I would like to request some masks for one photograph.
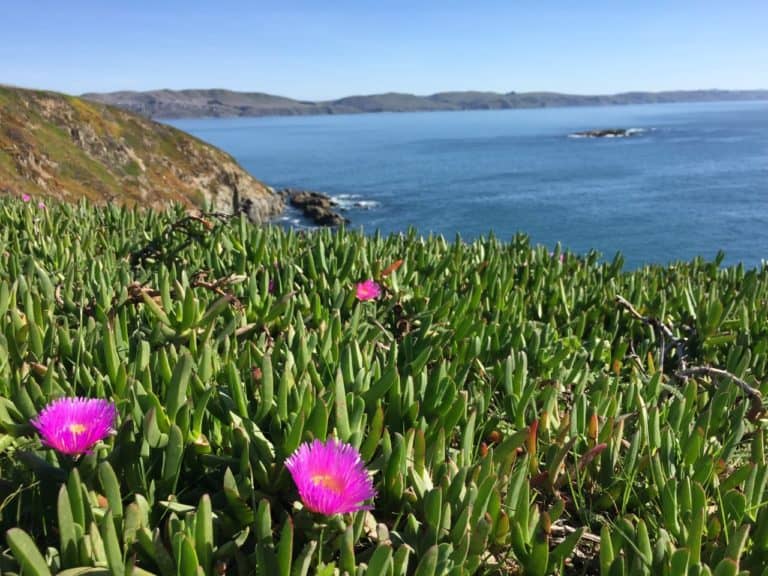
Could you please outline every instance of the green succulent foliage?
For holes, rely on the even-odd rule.
[[[608,263],[596,255],[551,254],[521,235],[503,243],[492,236],[468,243],[415,234],[365,237],[355,232],[321,230],[305,233],[250,225],[244,218],[190,217],[180,208],[163,213],[82,204],[37,206],[0,200],[0,571],[4,574],[266,574],[434,575],[509,574],[768,574],[768,473],[762,405],[768,348],[768,269],[721,268],[719,258],[623,271],[620,255]],[[358,447],[378,489],[372,511],[324,518],[303,508],[283,461],[304,441],[335,437]],[[117,432],[81,458],[71,459],[43,446],[29,422],[51,399],[76,395],[114,400],[120,413]],[[758,392],[750,396],[730,378],[676,375],[683,362],[725,370]],[[683,349],[615,303],[620,294],[642,315],[672,328]],[[368,277],[382,283],[385,294],[377,301],[357,302],[354,284]]]

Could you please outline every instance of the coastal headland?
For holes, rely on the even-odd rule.
[[[252,221],[262,222],[281,212],[284,204],[283,198],[243,169],[230,155],[179,130],[124,110],[59,93],[0,86],[0,195],[23,195],[70,201],[86,199],[97,204],[114,203],[157,208],[176,202],[192,207],[205,207],[228,214],[243,209]]]

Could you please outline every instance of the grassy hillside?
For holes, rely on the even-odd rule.
[[[251,216],[259,221],[280,210],[280,201],[269,193],[266,187],[242,170],[230,156],[180,131],[128,112],[56,93],[25,90],[0,86],[0,194],[41,196],[66,200],[85,198],[95,202],[122,202],[135,205],[159,207],[175,201],[192,206],[211,205],[222,211],[232,211],[234,201],[252,200]]]
[[[719,268],[716,262],[696,261],[623,273],[620,259],[602,264],[596,254],[550,253],[519,235],[507,244],[492,238],[465,244],[411,234],[368,238],[347,231],[299,233],[249,225],[245,219],[190,218],[181,210],[161,213],[55,204],[44,210],[18,200],[0,200],[0,530],[0,571],[27,575],[91,566],[93,574],[401,574],[405,575],[482,574],[765,574],[768,563],[768,469],[766,464],[764,395],[768,390],[768,269]],[[304,508],[284,461],[305,441],[334,437],[357,447],[378,491],[370,511],[325,517]],[[44,446],[30,422],[51,399],[75,395],[112,400],[118,409],[117,432],[76,460]],[[358,301],[355,284],[369,278],[384,288],[378,300]]]

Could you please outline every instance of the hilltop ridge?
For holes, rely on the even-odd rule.
[[[191,90],[157,90],[140,92],[128,91],[105,93],[88,93],[81,95],[84,99],[123,108],[153,118],[220,117],[291,115],[316,115],[388,112],[439,111],[616,105],[737,100],[768,100],[768,90],[707,90],[652,92],[629,92],[610,95],[579,95],[550,92],[512,92],[504,93],[473,91],[442,92],[426,96],[392,92],[380,94],[351,96],[327,101],[304,101],[258,92],[240,92],[221,89],[195,89]]]

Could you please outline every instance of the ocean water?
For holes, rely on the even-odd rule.
[[[723,102],[700,104],[676,104],[605,107],[329,116],[173,120],[172,124],[231,153],[253,175],[272,186],[315,190],[337,197],[353,227],[386,233],[403,231],[414,225],[423,236],[432,233],[469,240],[492,232],[502,240],[524,231],[534,242],[552,247],[557,243],[580,254],[594,248],[608,258],[622,251],[628,268],[701,256],[711,260],[720,249],[726,252],[725,262],[757,266],[768,257],[768,102]],[[570,138],[575,131],[616,127],[637,129],[630,138]],[[283,219],[302,225],[296,214],[288,213]]]

